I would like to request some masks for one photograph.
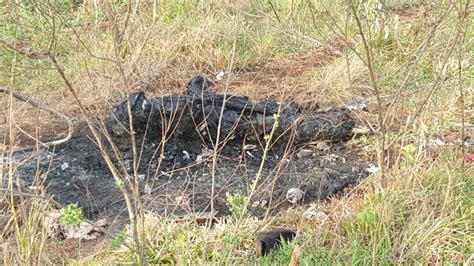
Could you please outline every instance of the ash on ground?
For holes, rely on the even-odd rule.
[[[208,116],[205,112],[199,114],[200,121],[193,121],[193,127],[189,127],[189,120],[176,124],[175,134],[146,134],[154,128],[149,127],[137,135],[138,174],[133,176],[133,152],[128,138],[114,136],[120,156],[115,156],[110,146],[104,139],[105,149],[111,156],[115,165],[124,178],[138,178],[141,182],[142,197],[146,208],[165,214],[180,214],[210,211],[212,179],[215,185],[214,206],[221,216],[229,213],[226,201],[226,193],[247,192],[263,162],[263,169],[256,196],[252,199],[251,212],[258,216],[275,214],[281,209],[291,205],[285,197],[289,188],[300,188],[304,194],[303,203],[318,201],[340,192],[369,174],[364,170],[368,164],[345,146],[350,134],[341,134],[332,128],[327,130],[325,122],[330,115],[336,114],[337,119],[346,119],[343,129],[350,131],[355,124],[347,119],[349,111],[339,110],[327,112],[314,112],[310,116],[300,117],[306,110],[300,110],[295,103],[289,105],[292,109],[285,113],[274,103],[257,103],[248,111],[250,99],[241,98],[239,103],[242,113],[232,110],[232,119],[225,121],[240,133],[232,135],[228,129],[220,135],[226,142],[218,147],[217,160],[213,162],[216,131],[210,131],[207,141],[202,138],[201,127],[196,125],[204,121],[209,128],[216,122],[202,120]],[[121,192],[87,126],[82,126],[69,142],[38,154],[23,153],[15,155],[17,173],[25,183],[26,187],[31,186],[35,176],[39,178],[49,194],[62,204],[77,203],[83,208],[88,219],[96,219],[106,216],[125,215],[125,203]],[[270,128],[267,123],[275,114],[264,108],[261,114],[254,109],[262,106],[271,106],[281,114],[288,115],[288,125],[283,124],[281,128],[293,129],[290,124],[300,123],[298,128],[282,132],[275,136],[276,140],[262,163],[265,140]],[[181,107],[188,109],[191,119],[195,119],[193,107],[211,112],[226,113],[217,105],[216,110],[209,110],[196,104],[195,95],[186,94]],[[248,128],[240,129],[242,116],[246,116],[246,127],[264,127],[255,131],[257,136],[249,136]],[[323,134],[312,140],[307,135],[319,127],[318,132],[332,132],[330,136]],[[157,98],[145,101],[153,105]],[[305,132],[298,139],[298,129]],[[216,106],[215,97],[210,102]],[[163,129],[163,122],[158,126]]]

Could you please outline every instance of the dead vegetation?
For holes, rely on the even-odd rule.
[[[399,264],[472,264],[474,188],[472,162],[462,161],[463,155],[473,152],[469,124],[473,124],[473,94],[471,81],[474,76],[471,62],[473,23],[469,1],[401,5],[376,1],[353,1],[335,4],[325,1],[299,3],[287,1],[220,3],[162,1],[157,5],[134,1],[112,4],[87,1],[72,8],[67,1],[37,3],[9,1],[0,5],[2,54],[0,84],[25,94],[76,119],[75,125],[83,128],[100,122],[118,100],[126,97],[130,91],[142,90],[151,96],[179,94],[187,80],[197,74],[203,74],[216,80],[215,92],[249,96],[257,100],[297,101],[305,108],[324,108],[331,105],[347,105],[351,100],[364,98],[370,103],[367,111],[353,112],[358,124],[376,134],[352,139],[347,147],[361,158],[375,164],[372,169],[374,173],[354,187],[326,201],[314,196],[312,205],[287,207],[277,215],[266,215],[260,221],[246,211],[253,205],[273,207],[283,204],[281,199],[266,199],[254,180],[269,180],[275,183],[292,175],[278,163],[268,171],[244,172],[243,176],[248,179],[247,187],[224,196],[219,193],[219,175],[231,172],[230,168],[218,168],[220,144],[209,152],[210,170],[208,180],[213,190],[210,198],[191,198],[188,193],[176,194],[169,191],[162,197],[142,198],[146,182],[126,178],[123,164],[113,171],[116,195],[126,198],[129,221],[122,231],[124,220],[120,221],[97,242],[51,239],[41,225],[48,210],[65,207],[38,198],[50,198],[45,192],[49,170],[38,170],[34,177],[21,177],[13,165],[18,164],[6,147],[12,145],[22,146],[45,140],[65,130],[65,126],[44,113],[11,101],[6,97],[0,98],[0,127],[3,163],[0,167],[1,198],[0,221],[8,220],[1,231],[0,260],[6,264],[60,263],[103,264],[119,261],[125,263],[288,263],[294,254],[300,264]],[[293,228],[297,233],[294,242],[286,243],[266,257],[255,257],[253,242],[257,232],[275,227]],[[178,219],[173,213],[194,200],[214,206],[214,200],[230,210],[227,216],[199,225],[191,208],[185,208],[189,215]],[[133,177],[137,177],[142,149],[132,150],[129,162]],[[20,179],[31,179],[33,186],[18,191]],[[101,156],[122,159],[114,150],[107,154],[103,148],[97,151]],[[97,132],[89,137],[98,144],[98,138],[109,143],[98,127]],[[150,207],[150,201],[167,209],[163,214]],[[190,181],[194,174],[189,168],[183,177]],[[295,160],[296,154],[287,153],[284,158]],[[54,56],[55,63],[41,55],[49,54]],[[104,163],[103,169],[114,168],[113,163]],[[262,145],[264,159],[269,147]],[[256,170],[268,162],[262,159]]]

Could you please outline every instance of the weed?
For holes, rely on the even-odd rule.
[[[113,248],[119,248],[124,243],[125,243],[126,234],[125,230],[122,230],[112,239],[111,243]]]
[[[84,221],[84,217],[82,209],[77,205],[79,204],[70,204],[60,210],[61,220],[60,218],[60,223],[69,227],[78,225]]]
[[[402,153],[406,162],[412,164],[416,162],[415,151],[416,153],[416,148],[414,144],[409,144],[402,148]]]
[[[428,157],[423,140],[432,134],[456,133],[448,122],[459,118],[458,97],[453,90],[458,83],[467,84],[474,78],[474,66],[468,63],[473,54],[472,43],[466,38],[460,43],[462,68],[459,80],[456,76],[458,58],[448,55],[446,47],[452,47],[455,31],[460,26],[460,6],[451,8],[451,1],[435,1],[431,4],[412,5],[412,1],[365,1],[358,3],[355,14],[360,16],[362,25],[358,27],[345,1],[239,1],[232,3],[221,1],[158,1],[155,18],[146,1],[125,1],[86,3],[73,8],[68,0],[48,1],[8,1],[0,4],[0,41],[9,45],[0,45],[0,83],[27,92],[36,92],[55,104],[62,104],[64,111],[74,114],[78,112],[47,59],[30,59],[7,46],[48,51],[52,36],[58,37],[53,50],[59,64],[74,85],[89,117],[108,109],[106,104],[96,104],[122,98],[130,89],[130,85],[137,81],[143,82],[157,94],[174,93],[183,80],[196,73],[213,74],[225,68],[228,82],[223,90],[236,88],[232,82],[247,70],[259,72],[267,63],[286,70],[290,64],[298,73],[291,75],[271,69],[248,78],[242,88],[249,96],[272,97],[283,91],[282,98],[310,103],[343,105],[348,99],[362,97],[373,103],[380,95],[383,115],[389,114],[403,122],[393,124],[393,131],[387,133],[394,145],[378,153],[383,154],[393,147],[404,163],[386,170],[384,180],[376,172],[349,193],[324,203],[331,219],[325,226],[301,219],[304,209],[294,209],[294,216],[284,212],[270,221],[258,221],[249,215],[243,215],[262,175],[257,174],[247,193],[227,194],[225,199],[235,223],[218,222],[212,227],[195,225],[192,220],[174,216],[161,216],[138,207],[144,224],[127,227],[111,240],[112,248],[91,259],[95,264],[138,263],[143,253],[147,262],[159,264],[287,264],[296,244],[302,248],[300,264],[338,265],[379,263],[383,265],[406,264],[472,264],[474,187],[471,163],[461,170],[459,160],[462,155],[456,147],[437,150],[437,158]],[[43,202],[26,200],[19,207],[9,204],[14,226],[14,240],[1,238],[6,264],[41,264],[50,261],[70,261],[45,254],[47,238],[42,222],[49,205]],[[265,257],[250,257],[254,233],[270,222],[298,227],[302,236]],[[313,64],[326,56],[326,49],[305,61],[300,57],[331,43],[331,39],[341,39],[342,47],[337,47],[343,56],[332,56],[328,64]],[[79,224],[84,219],[82,211],[75,203],[61,209],[61,223],[70,226]],[[376,142],[371,135],[353,140],[374,157]],[[357,121],[378,130],[380,126],[370,112],[359,116]],[[472,36],[474,26],[472,14],[466,23],[465,36]],[[266,144],[262,168],[273,137],[271,132],[263,137]],[[115,179],[117,189],[126,189],[130,179]],[[369,49],[365,52],[359,33],[367,34]],[[364,58],[369,53],[373,58],[373,69],[368,70]],[[369,74],[374,74],[378,85],[370,87]],[[56,15],[55,23],[56,35],[52,35],[52,14]],[[438,74],[441,78],[435,91],[432,86]],[[467,106],[473,91],[466,87]],[[415,120],[412,115],[422,105],[423,109]],[[404,112],[411,113],[409,126]],[[279,125],[275,115],[273,131]],[[407,133],[417,141],[406,140]]]
[[[247,200],[247,196],[242,192],[240,191],[234,194],[226,193],[226,202],[232,215],[233,219],[238,220],[241,218],[244,213],[245,205],[245,204]]]

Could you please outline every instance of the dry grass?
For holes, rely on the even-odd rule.
[[[287,263],[296,244],[302,249],[301,264],[369,264],[375,260],[380,264],[468,264],[473,262],[472,248],[474,241],[473,208],[474,174],[472,162],[462,169],[458,131],[451,128],[448,122],[460,120],[459,82],[465,81],[465,116],[472,120],[473,91],[466,81],[474,76],[473,70],[467,62],[460,81],[457,76],[457,57],[452,55],[446,67],[440,66],[447,47],[453,40],[453,28],[458,27],[455,9],[440,24],[404,88],[400,87],[435,22],[447,7],[445,3],[436,3],[405,8],[386,7],[384,25],[389,37],[378,38],[376,30],[370,35],[376,75],[380,85],[382,102],[388,105],[400,91],[399,99],[389,112],[387,138],[391,163],[384,180],[379,174],[372,175],[346,194],[318,204],[320,210],[329,215],[330,221],[307,220],[303,216],[306,206],[292,209],[268,221],[259,221],[247,216],[242,223],[222,222],[211,228],[197,225],[192,220],[179,220],[146,212],[145,224],[140,232],[145,234],[145,254],[151,263]],[[69,23],[82,22],[82,27],[65,27],[58,34],[57,56],[77,90],[79,98],[91,116],[103,117],[112,103],[138,87],[154,95],[180,93],[185,81],[195,74],[203,74],[213,77],[222,70],[227,74],[215,89],[253,97],[294,100],[308,107],[347,103],[349,99],[362,98],[374,103],[376,97],[370,89],[369,71],[354,51],[360,52],[362,45],[351,20],[347,38],[337,31],[333,19],[342,27],[346,19],[338,15],[345,5],[339,3],[326,14],[315,11],[302,4],[293,7],[293,1],[283,1],[276,6],[276,12],[268,5],[239,1],[235,4],[219,2],[213,4],[163,1],[155,22],[147,6],[142,6],[139,13],[131,15],[120,46],[119,59],[114,49],[113,26],[124,27],[126,5],[117,5],[113,11],[104,6],[85,5],[73,12],[59,13],[70,18]],[[32,263],[57,262],[83,264],[131,263],[139,261],[132,240],[133,230],[128,228],[97,254],[90,246],[81,253],[74,246],[58,249],[61,244],[47,239],[40,224],[49,205],[28,198],[24,203],[36,205],[34,209],[22,210],[15,223],[14,234],[1,238],[0,252],[4,263]],[[46,60],[31,60],[2,47],[0,55],[5,55],[0,64],[9,73],[1,77],[0,85],[8,85],[76,118],[80,111]],[[0,4],[5,25],[2,29],[6,41],[29,41],[25,44],[46,50],[50,30],[43,20],[25,19],[30,15],[25,7],[17,6],[9,11]],[[258,258],[251,256],[253,233],[260,227],[268,223],[274,226],[288,226],[299,230],[297,239],[268,257]],[[39,128],[41,138],[62,130],[61,125],[53,128],[48,117],[30,115],[32,111],[15,104],[14,121],[33,135]],[[444,76],[439,88],[410,127],[405,129],[406,122],[427,95],[434,78],[441,71]],[[353,140],[352,145],[364,147],[366,158],[374,158],[377,150],[373,137]],[[461,61],[468,62],[472,50],[472,40],[465,39]],[[360,117],[360,123],[377,128],[376,115],[366,114]],[[2,125],[2,119],[8,112],[0,109],[0,131],[7,139],[7,119]],[[438,138],[449,144],[442,148],[433,148],[429,142]],[[2,165],[0,179],[17,179],[12,173],[6,173]],[[26,135],[15,133],[16,144],[23,144]],[[471,16],[465,31],[472,34],[474,28]],[[411,155],[403,148],[410,144],[417,148]],[[316,10],[324,10],[330,5],[322,1]],[[372,21],[368,20],[366,30],[370,33]],[[313,14],[317,17],[318,28],[314,25]],[[99,13],[97,24],[94,11]]]

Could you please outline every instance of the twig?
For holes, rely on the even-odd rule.
[[[458,44],[458,78],[460,97],[461,120],[461,151],[464,156],[466,149],[465,140],[464,142],[465,136],[465,113],[464,106],[465,106],[463,86],[462,73],[463,69],[462,68],[462,48],[463,40],[465,36],[465,31],[463,30],[461,38]],[[465,18],[469,15],[467,13],[468,11],[467,6],[469,5],[469,1],[466,1],[466,6],[464,11],[460,11],[459,16],[461,20],[459,27],[460,29],[464,29],[463,26]],[[462,164],[461,166],[463,172],[465,169],[465,160],[462,160]]]
[[[468,16],[469,10],[469,1],[470,0],[466,1],[464,10],[460,16],[460,25],[457,31],[455,39],[453,43],[445,56],[441,65],[441,70],[445,67],[456,46],[460,40],[463,34],[464,30],[464,24]],[[408,128],[413,124],[415,120],[420,114],[424,107],[427,103],[431,97],[436,91],[438,89],[438,85],[440,81],[443,74],[442,70],[438,72],[432,87],[428,94],[420,105],[417,109],[414,115],[411,120],[407,125]]]
[[[349,5],[352,11],[358,27],[364,46],[366,54],[366,62],[369,72],[370,79],[372,84],[372,88],[374,92],[376,99],[378,107],[378,119],[380,130],[380,150],[378,156],[378,162],[382,179],[383,183],[385,179],[385,162],[384,158],[385,152],[385,130],[382,101],[380,96],[380,92],[378,87],[374,69],[373,65],[373,61],[370,48],[366,39],[363,29],[362,24],[357,13],[357,11],[352,0],[349,0]]]
[[[69,117],[62,113],[48,107],[39,104],[31,99],[9,90],[5,88],[0,88],[0,94],[11,94],[13,98],[29,104],[35,108],[49,112],[51,114],[60,118],[66,122],[68,127],[68,133],[64,138],[51,141],[44,143],[39,143],[44,147],[49,147],[65,143],[69,141],[72,137],[74,129],[73,122]],[[33,149],[37,145],[32,145],[24,147],[11,149],[13,152],[26,151]]]

